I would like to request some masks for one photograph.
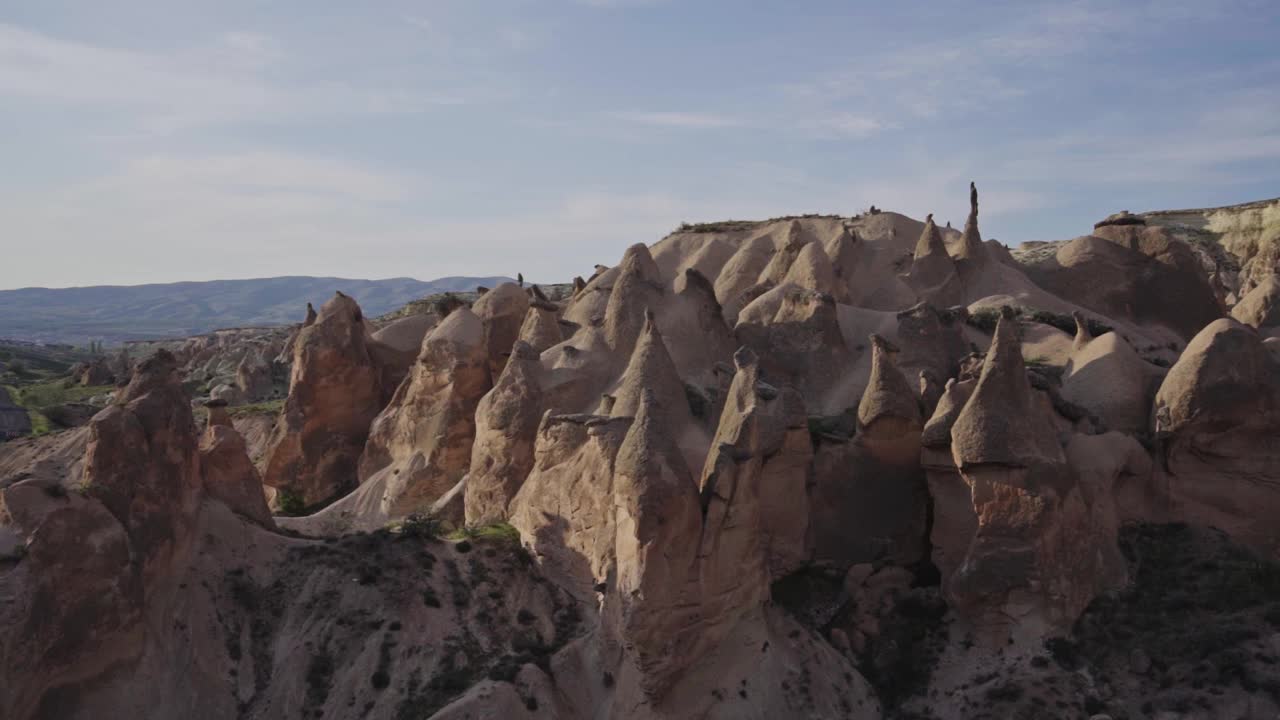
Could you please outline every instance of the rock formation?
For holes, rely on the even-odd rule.
[[[954,254],[957,270],[963,281],[967,282],[974,278],[987,260],[987,253],[978,228],[978,194],[975,183],[970,182],[970,210],[961,237],[960,243]]]
[[[927,301],[943,306],[958,304],[963,300],[963,294],[955,263],[949,254],[931,214],[926,217],[925,225],[915,249],[910,270],[910,282],[919,294]]]
[[[812,519],[817,558],[841,566],[892,558],[898,564],[909,565],[921,559],[927,524],[928,497],[924,473],[920,466],[920,436],[923,424],[917,394],[891,358],[896,349],[880,336],[871,335],[872,365],[870,378],[857,407],[856,433],[851,442],[823,442],[816,459]]]
[[[1060,246],[1054,256],[1026,267],[1028,276],[1045,289],[1088,309],[1109,317],[1165,327],[1184,342],[1207,323],[1222,315],[1222,309],[1208,280],[1190,249],[1174,239],[1162,228],[1148,228],[1142,225],[1117,225],[1099,228],[1096,235],[1077,238]]]
[[[507,360],[492,356],[483,321],[469,309],[461,308],[453,312],[425,338],[418,359],[407,379],[400,385],[389,405],[373,422],[360,464],[361,483],[381,487],[381,509],[390,517],[402,517],[415,512],[423,512],[459,482],[468,470],[476,431],[476,412],[479,402],[492,386],[490,368],[494,362]]]
[[[133,365],[133,380],[84,428],[0,445],[0,677],[0,717],[163,717],[579,718],[900,717],[1147,716],[1196,703],[1210,716],[1275,715],[1271,613],[1279,582],[1280,336],[1265,248],[1255,249],[1247,275],[1148,215],[1113,215],[1080,239],[1010,250],[979,235],[976,186],[963,232],[887,211],[686,226],[565,288],[509,283],[377,321],[340,293],[297,329],[210,332]],[[269,397],[287,365],[291,387],[276,422],[227,405]],[[208,421],[199,435],[190,406],[204,397]]]
[[[1163,466],[1169,501],[1173,515],[1223,529],[1246,542],[1273,552],[1280,546],[1280,534],[1267,516],[1277,505],[1275,474],[1280,458],[1280,446],[1273,440],[1280,425],[1280,370],[1254,330],[1225,317],[1210,324],[1194,337],[1164,380],[1155,396],[1152,431],[1163,449],[1158,463]]]
[[[697,487],[668,431],[667,418],[658,411],[658,399],[645,391],[634,408],[635,416],[618,449],[614,464],[613,509],[615,520],[614,560],[616,564],[616,591],[608,596],[605,614],[617,613],[619,623],[613,628],[639,674],[639,684],[647,696],[662,696],[694,658],[690,656],[700,638],[692,631],[698,618],[696,593],[692,583],[702,519]]]
[[[545,303],[531,303],[519,332],[519,340],[528,344],[533,351],[539,353],[561,342],[564,338],[555,306]]]
[[[260,475],[250,459],[244,439],[229,423],[214,423],[212,420],[200,440],[199,453],[203,487],[208,496],[221,502],[234,512],[264,527],[274,528],[274,523],[266,502]]]
[[[277,424],[264,477],[265,484],[298,498],[305,507],[322,503],[355,486],[357,465],[373,420],[384,405],[382,370],[375,361],[362,312],[354,300],[340,292],[323,306],[313,323],[303,326],[296,340],[289,393]]]
[[[533,467],[535,441],[542,414],[543,401],[539,378],[538,355],[532,347],[523,341],[517,341],[507,364],[492,390],[481,399],[475,411],[475,439],[468,468],[464,502],[466,524],[474,526],[507,520],[507,508]]]
[[[246,402],[254,402],[265,399],[271,396],[273,392],[273,374],[271,362],[264,355],[261,351],[254,351],[247,354],[237,367],[236,374],[236,385]]]
[[[1099,419],[1106,428],[1132,434],[1143,434],[1149,421],[1149,408],[1160,374],[1159,369],[1143,360],[1123,338],[1113,331],[1096,338],[1092,338],[1083,315],[1075,313],[1077,329],[1070,358],[1064,369],[1061,393],[1065,400],[1080,406]]]
[[[486,346],[489,357],[490,375],[495,378],[500,375],[514,343],[519,337],[529,307],[530,297],[517,283],[504,283],[484,295],[475,302],[471,309],[483,324]]]
[[[1232,308],[1231,316],[1240,322],[1268,333],[1274,333],[1280,326],[1280,278],[1275,275],[1267,275]]]
[[[965,612],[974,614],[990,632],[1036,637],[1066,627],[1098,593],[1123,583],[1123,564],[1115,545],[1114,514],[1099,511],[1114,500],[1106,492],[1096,497],[1082,490],[1057,438],[1050,405],[1031,388],[1021,354],[1015,322],[1007,311],[999,322],[980,377],[952,425],[950,446],[955,466],[969,487],[977,523],[962,563],[945,582],[948,597]]]

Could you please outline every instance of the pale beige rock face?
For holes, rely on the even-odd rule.
[[[620,264],[608,298],[603,319],[604,337],[609,347],[617,354],[624,357],[629,356],[645,323],[645,313],[651,311],[661,300],[663,289],[660,273],[647,246],[636,244],[628,248]]]
[[[788,226],[785,239],[778,249],[773,254],[757,279],[757,283],[764,283],[775,286],[783,284],[786,280],[788,274],[806,245],[812,242],[814,238],[805,231],[802,223],[798,220],[791,220]]]
[[[649,697],[661,697],[685,668],[697,658],[691,656],[705,640],[697,631],[699,597],[693,584],[698,542],[702,523],[697,487],[673,441],[666,436],[656,399],[647,392],[642,398],[633,421],[617,452],[614,469],[613,510],[615,531],[616,591],[606,597],[605,617],[616,613],[618,624],[612,628],[639,671],[641,687]]]
[[[1090,336],[1086,325],[1078,318],[1078,328],[1070,357],[1064,369],[1061,392],[1064,399],[1081,406],[1101,420],[1106,428],[1132,434],[1144,432],[1149,422],[1149,406],[1162,373],[1160,369],[1143,360],[1124,339],[1113,331],[1096,338]]]
[[[807,407],[822,414],[835,414],[847,407],[838,391],[844,379],[845,368],[852,364],[852,357],[840,329],[834,301],[830,296],[788,285],[763,295],[744,310],[734,331],[736,336],[760,358],[762,371],[775,383],[791,385],[801,392]]]
[[[464,307],[454,311],[424,339],[420,354],[408,378],[399,387],[387,408],[374,420],[359,464],[361,484],[377,481],[383,486],[380,504],[383,512],[390,518],[426,511],[438,498],[454,487],[467,471],[471,459],[478,403],[491,386],[490,371],[492,360],[484,324],[478,316]]]
[[[802,247],[781,282],[832,295],[837,302],[848,302],[850,298],[847,284],[839,282],[831,260],[822,246],[816,242],[809,242]]]
[[[1280,277],[1269,275],[1260,280],[1256,286],[1251,290],[1232,308],[1231,316],[1242,323],[1260,329],[1280,326]]]
[[[1140,215],[1148,225],[1160,226],[1176,236],[1184,237],[1190,242],[1207,243],[1206,253],[1218,262],[1217,270],[1226,276],[1227,290],[1241,297],[1280,268],[1280,199],[1271,199],[1224,207],[1147,212]],[[1229,263],[1221,262],[1224,253],[1230,259]]]
[[[704,564],[704,595],[747,599],[747,606],[763,600],[753,594],[762,592],[769,582],[799,568],[809,557],[809,508],[806,488],[813,451],[801,400],[760,385],[758,360],[745,348],[735,356],[736,372],[699,482],[706,527],[700,555]],[[741,586],[745,589],[730,594],[715,588]],[[728,612],[724,607],[715,614]]]
[[[551,307],[536,303],[530,305],[519,332],[519,339],[529,345],[535,352],[539,353],[559,343],[564,339],[556,310]]]
[[[614,557],[613,468],[616,455],[632,419],[594,416],[557,416],[547,413],[542,420],[536,441],[534,468],[510,505],[510,521],[519,531],[549,577],[579,597],[590,597],[592,587],[615,571]]]
[[[538,374],[540,368],[536,351],[523,341],[517,341],[505,369],[492,390],[482,398],[475,411],[476,431],[465,489],[465,520],[468,525],[482,525],[506,520],[508,506],[533,467],[535,441],[542,414],[543,400]]]
[[[519,284],[507,282],[500,285],[477,299],[471,309],[483,324],[486,350],[489,358],[490,377],[496,378],[500,375],[514,343],[519,337],[529,306],[529,295]]]
[[[940,232],[934,223],[932,215],[929,215],[914,252],[908,282],[924,300],[944,307],[963,303],[963,291],[955,264],[948,252]]]
[[[438,324],[439,318],[435,313],[420,313],[396,319],[382,327],[372,334],[374,339],[398,351],[405,352],[417,353],[425,336]]]

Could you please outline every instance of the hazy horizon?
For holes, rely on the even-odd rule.
[[[490,2],[278,3],[239,0],[182,9],[154,0],[92,5],[55,0],[0,10],[0,129],[12,140],[0,176],[1,288],[124,285],[299,275],[369,278],[508,275],[551,283],[615,262],[629,243],[655,241],[684,222],[822,212],[852,214],[870,206],[962,224],[971,178],[981,190],[983,235],[1010,244],[1077,237],[1110,212],[1227,205],[1280,196],[1279,5],[1258,0],[1000,3],[944,10],[920,1],[858,7],[832,0],[805,3],[656,0],[495,0]]]
[[[200,280],[181,279],[134,283],[99,283],[80,285],[47,286],[35,285],[12,287],[0,287],[0,292],[35,290],[56,290],[135,287],[151,285],[175,285],[195,283],[240,282],[286,279],[319,279],[349,281],[386,282],[400,280],[427,282],[465,278],[484,279],[495,276],[471,275],[457,275],[421,278],[403,275],[396,276],[359,278],[330,275],[293,275],[231,277],[223,277]],[[526,281],[532,283],[545,282],[526,278]]]

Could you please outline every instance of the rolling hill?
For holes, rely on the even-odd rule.
[[[327,277],[290,276],[269,278],[120,286],[96,286],[57,289],[27,288],[0,291],[0,337],[32,341],[82,344],[95,339],[111,344],[129,339],[150,339],[193,335],[224,327],[289,324],[303,319],[307,301],[319,306],[337,290],[353,297],[370,316],[376,316],[433,293],[474,289],[478,285],[492,286],[507,279],[500,277],[448,277],[427,281],[405,278],[370,280]]]

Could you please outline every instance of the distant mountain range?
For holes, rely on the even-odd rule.
[[[59,289],[29,288],[0,291],[0,337],[31,341],[85,344],[94,339],[111,344],[133,339],[153,339],[194,335],[221,328],[291,324],[303,320],[307,301],[318,308],[338,290],[356,299],[369,317],[380,315],[424,296],[444,292],[472,290],[478,285],[493,286],[510,278],[498,277],[449,277],[426,281],[407,278],[368,280],[327,277],[290,276],[272,278],[118,286],[97,286]]]

